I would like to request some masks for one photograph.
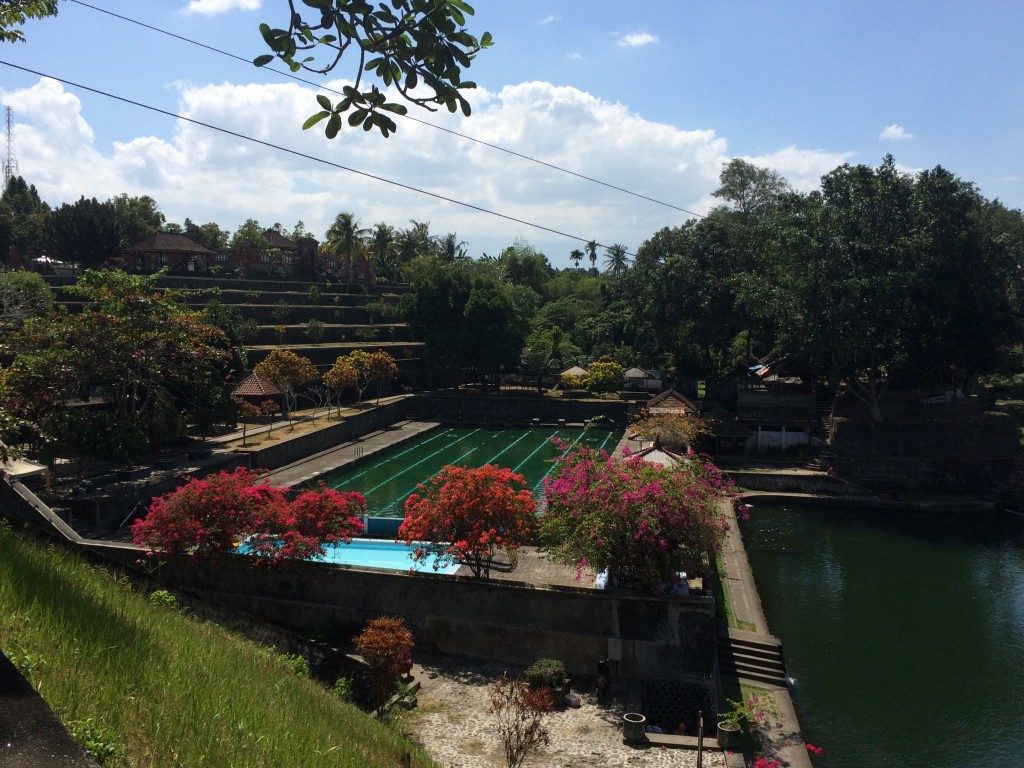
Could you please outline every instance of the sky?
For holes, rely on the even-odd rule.
[[[669,204],[674,208],[595,184],[405,119],[391,138],[346,129],[334,142],[300,125],[316,109],[315,88],[97,12],[71,0],[61,0],[59,16],[26,24],[24,44],[0,44],[0,60],[200,120],[339,164],[602,244],[623,243],[632,253],[659,228],[678,225],[718,203],[713,195],[722,165],[735,156],[778,170],[799,190],[815,189],[821,176],[844,162],[877,165],[888,152],[907,172],[942,165],[1013,208],[1024,207],[1024,59],[1018,33],[1024,26],[1024,3],[995,0],[967,5],[946,0],[883,2],[764,1],[476,0],[470,31],[493,34],[495,45],[481,53],[465,76],[480,86],[470,93],[472,117],[409,108],[416,117]],[[353,211],[363,224],[429,222],[433,233],[457,232],[472,255],[495,254],[521,236],[562,267],[579,242],[309,160],[268,149],[0,64],[0,102],[12,108],[14,146],[20,172],[52,204],[123,193],[152,196],[170,221],[214,221],[231,231],[248,218],[290,228],[299,220],[320,237],[339,211]],[[90,0],[90,4],[250,59],[266,51],[257,25],[285,26],[287,3],[279,0]],[[355,74],[344,61],[329,75],[304,77],[337,89]]]

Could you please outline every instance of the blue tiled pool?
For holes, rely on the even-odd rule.
[[[412,547],[403,543],[397,543],[393,541],[357,538],[346,544],[325,545],[325,555],[317,561],[341,564],[404,571],[412,570],[430,573],[453,574],[459,570],[458,562],[434,569],[435,559],[432,555],[416,563],[411,559]]]

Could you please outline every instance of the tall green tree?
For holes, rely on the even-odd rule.
[[[625,272],[628,268],[628,251],[624,245],[616,243],[606,248],[606,253],[605,268],[614,276],[618,276]]]
[[[121,234],[114,205],[109,202],[100,202],[94,198],[88,199],[83,197],[72,204],[63,204],[52,212],[49,222],[49,245],[54,255],[63,261],[76,263],[88,268],[100,265],[118,255],[121,247]]]
[[[720,185],[712,195],[726,201],[738,212],[746,217],[758,216],[767,210],[785,194],[791,191],[789,183],[777,172],[753,164],[740,158],[734,158],[723,169],[720,175]]]
[[[57,0],[5,0],[0,6],[0,42],[24,42],[23,32],[18,28],[31,18],[42,18],[57,14]]]
[[[113,208],[115,223],[120,235],[120,247],[124,248],[135,244],[147,237],[162,231],[166,221],[164,214],[160,211],[155,200],[149,196],[132,197],[125,194],[120,194],[109,201]]]
[[[49,205],[42,201],[34,185],[28,185],[22,176],[15,176],[10,179],[0,199],[0,224],[6,237],[5,247],[0,250],[0,259],[6,261],[9,254],[30,258],[44,253],[48,243],[49,220],[51,213]]]
[[[358,258],[365,250],[364,239],[368,233],[367,229],[361,227],[357,218],[352,212],[344,211],[339,213],[326,233],[325,241],[327,250],[336,258],[346,264],[347,282],[350,289],[353,269]]]

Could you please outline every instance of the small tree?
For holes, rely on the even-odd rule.
[[[401,618],[381,616],[368,622],[366,626],[354,640],[357,651],[367,663],[369,680],[374,707],[380,712],[395,688],[396,683],[401,675],[406,672],[411,664],[411,654],[414,644],[413,635]]]
[[[292,559],[310,559],[324,556],[324,543],[346,542],[363,531],[361,516],[365,511],[365,498],[358,492],[333,490],[321,483],[320,489],[304,491],[288,504],[270,508],[270,514],[261,523],[262,530],[254,535],[251,541],[251,552],[274,562]]]
[[[533,689],[524,681],[512,679],[507,672],[492,683],[489,696],[488,712],[494,715],[498,734],[503,746],[507,768],[519,768],[530,754],[541,745],[547,745],[551,739],[543,721],[553,707],[549,690],[544,687]]]
[[[378,405],[382,390],[393,381],[398,372],[398,367],[393,357],[387,351],[379,350],[370,354],[367,363],[367,373],[369,381],[375,384],[377,392],[377,401]]]
[[[245,399],[238,397],[232,397],[232,403],[233,403],[238,421],[242,424],[243,436],[243,441],[242,446],[246,445],[247,439],[247,429],[249,421],[254,421],[262,415],[262,409]]]
[[[594,393],[617,392],[624,385],[624,370],[622,366],[609,357],[605,356],[593,362],[587,367],[586,382],[587,388]]]
[[[311,343],[316,344],[322,340],[324,335],[324,324],[313,317],[306,322],[305,334],[307,338]]]
[[[269,379],[285,394],[286,402],[286,417],[290,420],[292,411],[296,406],[297,397],[296,389],[316,378],[318,374],[315,365],[307,358],[285,349],[273,349],[267,356],[254,367],[254,372]]]
[[[488,576],[494,552],[499,548],[513,551],[533,539],[535,503],[522,475],[508,469],[489,464],[478,468],[446,466],[426,484],[420,484],[404,504],[405,518],[399,530],[399,538],[409,543],[420,542],[413,555],[414,559],[421,560],[433,553],[439,564],[457,560],[469,565],[475,578]]]
[[[639,455],[621,460],[586,448],[563,454],[558,460],[554,479],[544,481],[547,506],[540,523],[542,535],[555,559],[581,567],[588,565],[599,570],[608,569],[619,583],[652,590],[675,579],[676,572],[699,564],[705,555],[714,556],[729,526],[718,510],[718,499],[731,488],[717,468],[695,455],[681,466],[664,467],[646,462]]]
[[[324,376],[324,382],[335,394],[340,418],[341,394],[344,390],[356,387],[358,380],[358,373],[347,356],[339,356],[333,365]]]
[[[349,353],[346,357],[350,365],[357,375],[353,386],[357,389],[357,402],[362,402],[363,394],[370,382],[370,354],[363,350],[357,349]]]
[[[684,449],[690,447],[698,437],[708,434],[706,423],[697,416],[682,412],[652,414],[644,409],[633,424],[633,428],[637,435],[647,440],[656,441],[668,448],[677,448]]]
[[[221,555],[231,551],[244,538],[259,529],[268,515],[276,516],[287,503],[283,490],[258,479],[256,473],[240,467],[232,473],[223,472],[202,478],[191,478],[178,489],[156,499],[151,503],[148,514],[132,524],[133,543],[155,550],[172,554],[184,553],[205,556]]]

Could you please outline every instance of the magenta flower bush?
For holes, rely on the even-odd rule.
[[[652,590],[674,581],[676,572],[700,565],[704,555],[715,556],[729,527],[718,508],[717,499],[733,490],[718,468],[701,456],[691,453],[685,465],[670,468],[644,461],[641,457],[612,458],[607,452],[583,448],[561,455],[552,479],[545,480],[544,491],[547,506],[540,523],[541,535],[556,560],[575,565],[579,570],[588,565],[598,570],[608,570],[619,583]],[[566,444],[555,441],[564,450]]]

